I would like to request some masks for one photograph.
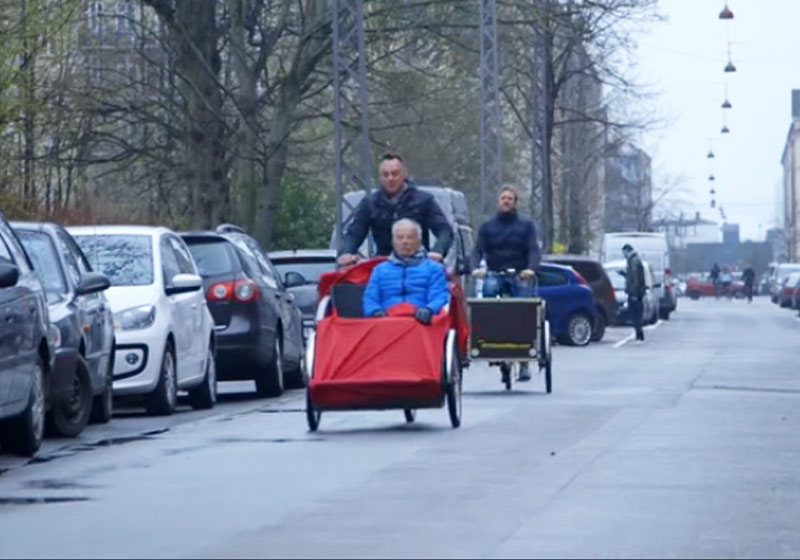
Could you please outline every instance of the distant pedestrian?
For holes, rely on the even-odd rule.
[[[745,289],[748,302],[752,303],[753,296],[756,277],[754,270],[748,266],[743,273],[743,280],[745,284]]]
[[[622,249],[623,254],[627,260],[626,281],[626,292],[628,300],[628,308],[632,319],[637,341],[644,341],[643,322],[643,301],[646,291],[645,276],[643,263],[636,252],[630,244],[626,244]]]
[[[715,297],[719,298],[719,279],[721,270],[718,264],[714,263],[709,276],[714,290]]]

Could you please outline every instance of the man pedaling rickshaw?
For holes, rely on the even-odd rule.
[[[450,295],[444,266],[428,257],[422,245],[422,230],[419,224],[409,219],[401,219],[392,225],[392,241],[393,251],[388,260],[378,265],[372,272],[363,297],[363,311],[365,317],[381,317],[393,314],[391,309],[400,304],[409,304],[414,306],[414,317],[421,323],[430,325],[433,318],[449,301]]]
[[[518,192],[513,186],[504,186],[499,193],[497,214],[480,227],[477,241],[472,257],[473,276],[484,279],[483,290],[483,297],[495,297],[499,294],[509,294],[513,297],[529,297],[533,295],[532,282],[540,263],[541,255],[537,239],[535,224],[530,220],[519,217],[517,213]],[[529,381],[531,377],[527,361],[520,366],[519,381]],[[516,278],[500,274],[510,270],[516,271]],[[486,268],[482,268],[481,261],[485,258]]]
[[[358,259],[357,254],[360,247],[371,231],[375,245],[376,255],[387,256],[392,252],[392,225],[397,221],[404,218],[414,220],[421,228],[421,242],[429,252],[427,256],[437,261],[442,261],[453,243],[453,230],[445,215],[432,195],[417,188],[407,178],[407,172],[402,156],[394,153],[388,153],[382,157],[379,169],[381,183],[381,187],[363,198],[354,211],[352,221],[344,233],[338,257],[338,265],[343,266],[354,264]],[[435,246],[429,246],[429,232],[436,236]]]

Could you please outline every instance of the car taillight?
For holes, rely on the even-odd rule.
[[[248,279],[240,280],[235,283],[234,294],[237,301],[244,303],[248,303],[257,299],[260,294],[258,287],[254,282]]]
[[[578,272],[576,270],[575,273],[580,283],[584,285],[589,285],[585,278]]]
[[[224,282],[222,283],[213,284],[209,289],[207,295],[207,299],[212,302],[230,301],[232,299],[234,291],[234,282]]]

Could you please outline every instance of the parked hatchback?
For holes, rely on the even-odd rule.
[[[601,263],[588,257],[579,255],[565,255],[548,255],[544,256],[545,261],[572,267],[587,281],[592,290],[596,306],[597,319],[592,331],[592,341],[596,342],[603,339],[607,326],[615,324],[616,320],[616,299],[614,289],[606,271]]]
[[[76,243],[62,227],[54,224],[12,223],[36,270],[47,296],[50,320],[56,329],[54,372],[50,386],[48,420],[54,434],[73,438],[81,432],[91,418],[99,422],[108,422],[112,416],[114,326],[112,313],[103,292],[110,287],[110,280],[104,275],[94,272]]]
[[[41,445],[44,433],[47,384],[50,380],[53,353],[49,337],[49,320],[45,294],[30,259],[4,216],[0,212],[0,446],[3,450],[29,456],[34,455]]]
[[[590,287],[584,278],[572,268],[553,264],[542,264],[537,272],[539,287],[539,294],[547,303],[547,318],[550,322],[552,335],[556,337],[561,343],[576,346],[585,346],[591,341],[592,331],[597,320],[597,307]]]
[[[69,229],[93,267],[110,277],[112,286],[106,293],[114,316],[117,342],[114,361],[114,395],[143,397],[149,414],[170,415],[176,408],[178,390],[187,390],[192,408],[212,408],[216,402],[216,377],[214,324],[202,291],[203,284],[189,250],[178,235],[166,228],[134,226],[96,226]]]
[[[278,396],[283,393],[285,386],[300,387],[305,386],[304,351],[301,314],[295,303],[294,295],[286,291],[279,273],[255,240],[238,228],[223,225],[215,232],[198,232],[184,233],[183,237],[198,264],[210,310],[214,319],[217,336],[219,376],[221,380],[255,380],[258,396]]]

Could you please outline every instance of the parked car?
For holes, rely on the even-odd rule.
[[[607,262],[604,266],[614,288],[616,305],[616,325],[623,325],[632,324],[632,320],[628,306],[628,297],[625,290],[627,265],[625,260]],[[659,318],[659,306],[653,290],[653,280],[652,269],[647,261],[642,261],[644,269],[645,283],[646,288],[643,300],[643,324],[647,325],[656,323]]]
[[[263,397],[280,396],[286,387],[301,387],[305,386],[304,351],[301,314],[296,304],[294,295],[286,291],[279,273],[255,240],[240,229],[232,226],[222,226],[215,232],[189,232],[182,235],[198,264],[208,304],[216,326],[218,371],[220,380],[255,380],[257,395]]]
[[[606,233],[601,244],[600,260],[604,263],[619,259],[622,255],[622,247],[626,244],[630,244],[639,255],[641,259],[650,263],[653,275],[653,291],[659,303],[659,315],[661,319],[669,320],[670,316],[677,308],[677,299],[673,289],[669,250],[665,234],[661,233],[639,232],[620,232],[618,233]]]
[[[4,216],[0,212],[0,446],[4,450],[28,456],[34,455],[41,445],[44,436],[46,405],[46,397],[53,369],[53,348],[50,340],[51,332],[45,293],[30,259]]]
[[[782,263],[775,267],[771,277],[771,299],[773,303],[780,303],[782,291],[784,287],[785,281],[792,272],[800,272],[800,264]]]
[[[53,224],[16,223],[11,223],[31,259],[46,293],[50,320],[57,330],[53,376],[50,385],[48,422],[52,432],[60,436],[74,437],[80,434],[91,419],[104,424],[111,419],[113,407],[113,367],[114,325],[112,313],[103,292],[110,287],[110,281],[105,275],[94,272],[76,243],[63,227]]]
[[[202,291],[203,282],[187,247],[178,235],[166,228],[135,226],[93,226],[69,228],[93,268],[109,277],[112,286],[106,293],[115,320],[116,340],[114,363],[114,395],[143,397],[149,414],[168,415],[176,409],[178,390],[188,390],[190,405],[198,410],[215,406],[217,395],[214,324]]]
[[[308,249],[304,250],[296,250],[276,251],[268,253],[268,257],[278,271],[287,291],[294,295],[296,304],[302,314],[302,319],[304,340],[308,339],[308,333],[315,328],[315,317],[318,297],[317,288],[320,275],[336,269],[336,251],[329,249]]]
[[[548,255],[544,256],[545,261],[572,267],[588,282],[592,290],[596,305],[597,319],[592,332],[592,341],[597,342],[603,339],[607,326],[615,324],[616,314],[616,303],[615,292],[610,279],[601,263],[584,255]]]
[[[792,288],[792,297],[790,303],[791,309],[796,310],[800,310],[800,279],[798,279]]]
[[[547,318],[550,322],[552,335],[563,344],[578,346],[585,346],[590,342],[593,328],[597,321],[597,307],[589,284],[580,274],[570,267],[553,264],[543,263],[537,273],[540,295],[547,303]]]
[[[787,276],[783,282],[783,286],[778,299],[778,303],[781,308],[787,308],[792,306],[795,287],[800,283],[800,272],[792,272]]]

